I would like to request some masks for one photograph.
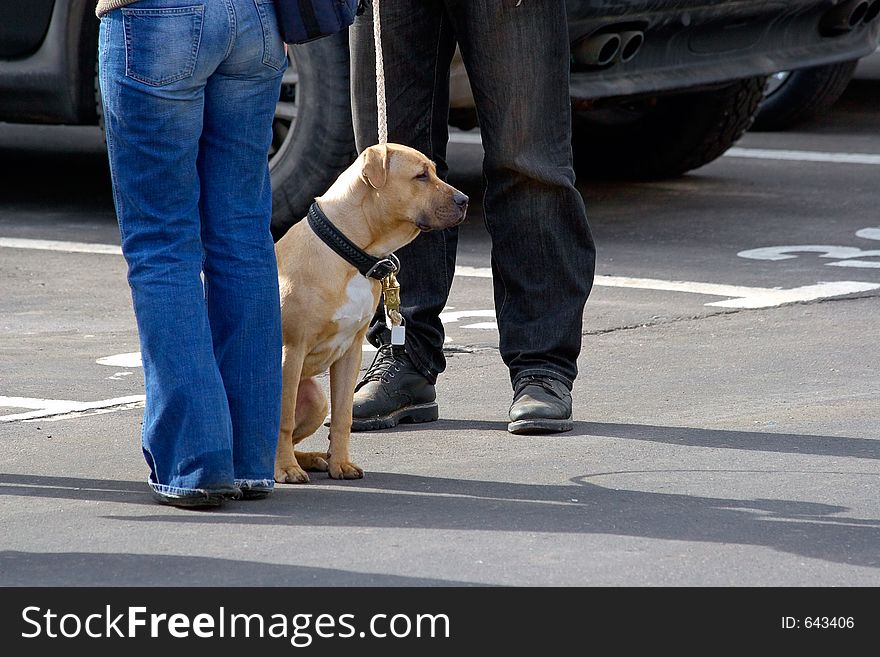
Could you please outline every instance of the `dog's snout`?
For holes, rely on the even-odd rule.
[[[456,192],[453,196],[453,201],[458,207],[463,209],[468,205],[469,201],[469,197],[461,192]]]

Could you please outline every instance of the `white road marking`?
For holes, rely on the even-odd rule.
[[[118,354],[100,358],[96,362],[97,364],[116,367],[127,368],[138,368],[142,367],[141,352],[132,352],[130,353]]]
[[[64,252],[71,253],[82,253],[116,255],[122,255],[121,247],[107,244],[73,242],[16,238],[0,238],[0,247]]]
[[[763,288],[681,281],[670,281],[655,279],[605,276],[596,276],[594,282],[596,286],[616,287],[668,291],[720,296],[737,297],[728,301],[708,303],[704,305],[743,308],[760,308],[777,306],[786,303],[826,298],[877,289],[880,285],[853,281],[822,283],[785,290],[777,288]],[[0,238],[0,247],[43,249],[61,251],[65,245],[70,245],[69,251],[106,254],[120,253],[119,248],[108,245],[53,241]],[[492,278],[491,269],[463,266],[457,266],[456,275],[466,277]],[[840,249],[847,249],[845,257],[854,258],[857,251],[860,257],[872,256],[878,252],[864,251],[849,247],[832,247]],[[859,265],[835,265],[840,266],[876,266],[870,262]],[[778,254],[775,259],[791,257]],[[800,247],[781,247],[786,248],[804,248]],[[815,247],[825,249],[830,247]]]
[[[861,229],[856,232],[856,236],[864,239],[875,240],[880,240],[880,227],[870,227]]]
[[[479,310],[446,311],[440,314],[440,319],[444,324],[457,322],[464,317],[495,317],[495,311],[490,309],[483,309]]]
[[[768,149],[761,149],[733,147],[724,153],[724,157],[744,158],[783,161],[872,165],[880,165],[880,155],[861,153],[824,152],[796,150]]]
[[[26,420],[43,419],[62,419],[87,414],[142,407],[145,400],[145,395],[135,395],[125,397],[89,402],[80,402],[68,400],[59,400],[32,398],[0,396],[0,407],[35,409],[27,412],[4,415],[0,416],[0,423]]]
[[[880,284],[853,281],[825,282],[790,289],[753,287],[683,281],[671,281],[655,279],[607,276],[595,276],[594,285],[599,286],[688,293],[711,296],[732,297],[725,301],[710,302],[703,305],[732,308],[766,308],[794,302],[809,301],[880,289]],[[456,276],[491,278],[491,268],[456,267]],[[458,311],[465,315],[475,311]]]
[[[774,261],[793,259],[799,257],[794,253],[816,253],[822,258],[844,259],[873,254],[854,247],[827,245],[793,245],[791,246],[783,246],[763,247],[741,251],[736,254],[740,257],[750,259]]]
[[[450,131],[449,136],[449,142],[452,143],[478,145],[482,144],[481,132],[477,131],[470,131],[466,132]]]
[[[778,149],[765,149],[738,147],[734,147],[727,150],[722,156],[726,157],[783,161],[868,165],[880,165],[880,155],[865,153],[830,152]],[[449,143],[472,145],[481,145],[482,142],[480,131],[464,132],[452,131],[449,136]]]
[[[830,266],[854,268],[880,268],[880,261],[864,261],[859,258],[880,258],[880,250],[863,250],[857,247],[829,245],[787,245],[756,248],[742,251],[736,254],[740,257],[751,259],[777,261],[797,258],[799,253],[817,253],[819,258],[837,259],[840,262],[826,263],[826,266]],[[856,236],[864,239],[875,240],[880,240],[880,227],[869,227],[856,231]]]

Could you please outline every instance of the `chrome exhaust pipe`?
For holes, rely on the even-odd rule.
[[[820,30],[827,35],[839,35],[852,31],[859,23],[863,21],[871,8],[868,0],[846,0],[828,11],[822,18],[820,22]]]
[[[576,63],[587,66],[606,66],[614,62],[620,53],[622,41],[621,36],[615,33],[606,33],[586,37],[573,48],[573,56]]]
[[[625,63],[631,61],[637,55],[645,41],[645,34],[641,31],[625,31],[620,34],[621,40],[621,45],[619,57],[621,63]],[[876,1],[880,4],[880,0]]]
[[[862,21],[866,24],[871,22],[875,20],[880,14],[880,0],[874,0],[869,6]]]

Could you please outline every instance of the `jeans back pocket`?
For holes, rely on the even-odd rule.
[[[280,36],[274,4],[274,0],[254,0],[263,32],[263,50],[262,63],[278,71],[282,70],[286,63],[284,44]]]
[[[200,45],[204,15],[204,5],[175,8],[141,9],[128,7],[122,9],[126,52],[126,76],[150,86],[163,86],[193,76]]]

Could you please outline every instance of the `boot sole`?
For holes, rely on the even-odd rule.
[[[571,418],[563,419],[554,419],[541,418],[537,419],[524,419],[508,423],[508,431],[513,434],[524,435],[531,435],[555,433],[562,433],[573,429],[573,422]]]
[[[406,407],[398,410],[388,415],[371,418],[353,418],[351,430],[355,432],[393,428],[401,423],[424,423],[439,420],[439,408],[437,402]]]
[[[152,491],[152,496],[154,500],[160,504],[182,508],[197,510],[219,508],[227,497],[221,493],[198,496],[172,496]]]

